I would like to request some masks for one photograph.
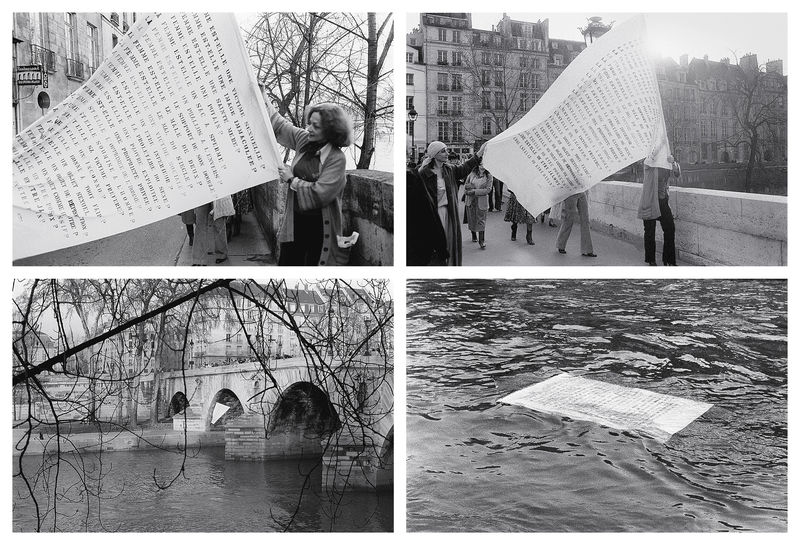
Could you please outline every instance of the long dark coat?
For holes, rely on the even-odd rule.
[[[479,164],[480,160],[476,155],[461,164],[457,165],[446,163],[442,165],[442,174],[445,184],[448,213],[448,224],[446,228],[450,231],[450,245],[448,249],[449,260],[448,264],[454,266],[460,266],[462,262],[462,244],[460,218],[458,208],[458,188],[473,168]],[[437,178],[429,164],[417,170],[435,211],[437,208]]]

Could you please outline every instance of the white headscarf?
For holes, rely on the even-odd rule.
[[[427,166],[434,158],[437,154],[447,147],[443,142],[439,141],[432,141],[427,148],[426,155],[422,162],[420,166],[421,167]]]

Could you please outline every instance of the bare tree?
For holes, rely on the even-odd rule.
[[[731,80],[726,98],[728,107],[732,113],[735,123],[734,130],[722,142],[735,148],[744,146],[747,154],[747,165],[745,175],[745,192],[751,192],[756,167],[763,168],[763,161],[776,152],[768,145],[780,142],[785,135],[787,120],[785,104],[786,86],[785,77],[767,71],[764,66],[744,67],[739,69],[735,78]]]
[[[102,501],[104,472],[94,473],[85,469],[85,457],[71,443],[69,430],[88,421],[100,434],[132,434],[141,441],[148,441],[136,418],[142,377],[153,374],[150,407],[150,426],[156,422],[159,408],[157,379],[171,350],[179,354],[177,369],[182,373],[185,386],[191,330],[204,319],[215,320],[244,333],[253,360],[257,362],[262,390],[247,401],[252,409],[264,411],[267,432],[275,433],[274,408],[259,402],[265,393],[275,390],[279,398],[284,394],[274,375],[275,365],[270,344],[264,344],[267,323],[288,329],[296,338],[313,384],[324,391],[335,390],[339,398],[341,426],[324,429],[320,438],[327,450],[356,437],[379,439],[364,448],[380,451],[387,439],[383,430],[394,408],[384,392],[391,389],[393,303],[385,281],[350,282],[334,280],[314,282],[312,287],[330,311],[326,313],[312,312],[297,305],[296,292],[282,281],[267,282],[220,280],[52,280],[34,281],[15,287],[13,387],[15,404],[23,405],[15,422],[15,447],[19,455],[13,477],[20,480],[35,510],[36,529],[62,530],[65,518],[82,517],[84,529],[88,529],[92,506]],[[335,480],[323,492],[329,501],[331,525],[336,518],[339,505],[348,485]],[[32,471],[28,451],[34,437],[45,438],[50,445]],[[181,468],[171,477],[154,475],[152,486],[167,489],[184,471],[190,455],[184,447]],[[295,515],[276,519],[284,529],[291,529]],[[369,380],[365,376],[365,356],[371,345]],[[307,489],[304,485],[298,494],[296,515]],[[72,322],[79,321],[80,338],[74,338]],[[52,379],[60,376],[61,389],[53,390]],[[57,340],[54,344],[46,330],[53,330]],[[85,504],[82,514],[76,502]],[[93,323],[101,324],[96,328],[84,327]],[[344,471],[359,471],[357,465]]]
[[[353,116],[356,133],[360,140],[357,168],[369,168],[374,152],[376,133],[379,129],[390,129],[392,125],[393,97],[391,82],[391,69],[387,68],[394,30],[391,14],[383,16],[379,25],[376,14],[328,13],[266,13],[245,33],[247,46],[258,78],[278,106],[278,111],[298,126],[302,126],[304,109],[311,103],[327,101],[338,103]]]

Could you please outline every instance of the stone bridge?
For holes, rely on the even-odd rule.
[[[386,368],[382,357],[363,357],[361,362],[342,365],[322,374],[302,358],[280,359],[270,363],[271,380],[255,361],[223,366],[196,368],[163,373],[160,377],[158,419],[172,418],[174,428],[195,431],[225,431],[225,459],[258,461],[279,458],[322,458],[324,482],[337,486],[346,482],[350,486],[380,487],[392,485],[393,454],[393,368]]]

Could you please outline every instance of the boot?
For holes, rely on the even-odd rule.
[[[189,242],[189,247],[193,246],[194,234],[194,225],[192,224],[187,224],[186,226]]]
[[[486,246],[484,236],[484,231],[480,231],[479,233],[478,231],[479,241],[479,245],[482,250],[486,248]]]
[[[471,231],[472,237],[472,242],[477,242],[478,240],[477,236],[475,231]]]
[[[512,223],[511,228],[511,241],[516,241],[517,225],[516,223]]]
[[[526,240],[529,245],[535,245],[532,238],[532,226],[531,224],[527,224]]]

